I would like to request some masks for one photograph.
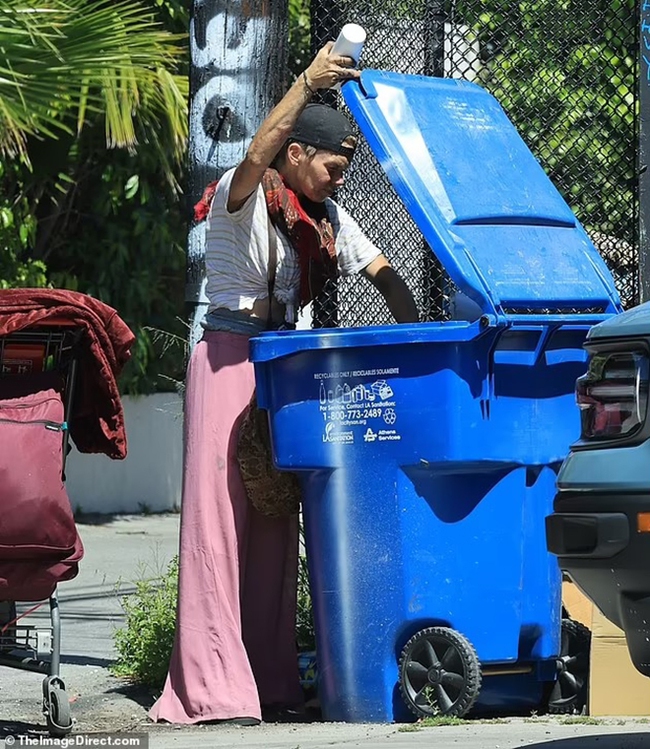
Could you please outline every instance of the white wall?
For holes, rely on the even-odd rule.
[[[103,455],[81,454],[73,447],[68,457],[66,468],[66,485],[73,509],[88,513],[118,513],[159,512],[177,510],[180,506],[182,462],[182,400],[175,393],[160,393],[154,395],[135,397],[123,396],[127,432],[128,452],[125,461],[112,460]]]

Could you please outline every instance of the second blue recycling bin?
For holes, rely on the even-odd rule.
[[[473,706],[531,709],[540,705],[545,684],[554,682],[560,646],[560,580],[556,562],[545,550],[544,517],[551,512],[556,471],[580,428],[573,400],[574,382],[586,369],[582,343],[590,326],[621,309],[610,274],[585,233],[492,96],[471,83],[365,70],[360,82],[343,86],[346,102],[398,193],[449,276],[476,311],[465,320],[388,327],[269,333],[252,340],[260,405],[269,412],[276,465],[300,473],[304,490],[304,516],[316,629],[320,700],[326,720],[391,722],[436,713],[463,715]]]

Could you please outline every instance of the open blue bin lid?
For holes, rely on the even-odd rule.
[[[481,307],[482,312],[502,318],[525,314],[607,313],[621,310],[620,301],[608,269],[570,209],[517,132],[496,99],[479,86],[465,81],[365,70],[359,83],[349,82],[341,88],[345,102],[405,206],[452,280]]]

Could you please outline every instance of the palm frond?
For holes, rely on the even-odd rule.
[[[82,130],[88,116],[104,113],[107,144],[112,147],[134,147],[136,143],[136,121],[146,128],[168,128],[180,152],[187,135],[187,79],[174,74],[184,58],[183,36],[169,34],[155,23],[146,6],[138,0],[4,0],[0,9],[0,152],[9,155],[24,154],[27,136],[51,136],[58,131]]]

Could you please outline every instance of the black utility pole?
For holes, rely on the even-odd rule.
[[[286,68],[287,0],[194,0],[190,28],[190,54],[189,192],[187,201],[191,207],[200,199],[205,186],[241,160],[255,132],[272,107],[281,98]],[[186,300],[190,308],[190,345],[194,344],[200,334],[199,324],[207,308],[205,292],[205,226],[192,224],[189,231],[186,294]]]

